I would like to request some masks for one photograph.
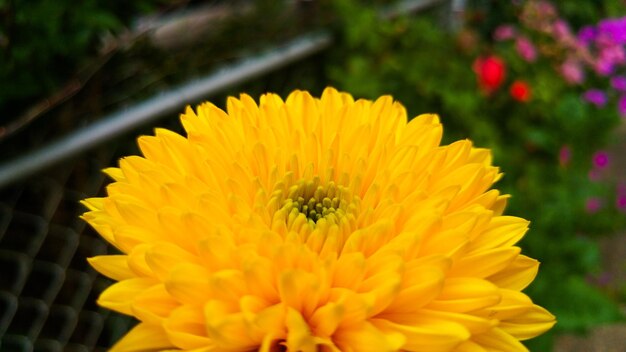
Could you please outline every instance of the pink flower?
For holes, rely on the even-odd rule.
[[[586,200],[585,207],[587,213],[592,214],[597,213],[602,207],[602,200],[596,197],[591,197]]]
[[[517,33],[516,28],[512,25],[505,24],[497,27],[494,32],[493,35],[494,40],[499,41],[503,41],[513,39]]]
[[[614,66],[612,61],[607,59],[599,58],[597,62],[595,64],[595,70],[599,75],[604,76],[608,76],[612,74],[614,70]]]
[[[562,40],[571,36],[572,34],[568,24],[564,20],[560,19],[557,19],[553,24],[553,34],[557,40]]]
[[[626,91],[626,77],[622,76],[615,76],[611,78],[611,86],[615,89],[619,91],[624,92]]]
[[[612,61],[616,64],[623,64],[626,60],[626,53],[622,45],[614,45],[609,47],[602,50],[601,55],[608,60]]]
[[[572,58],[568,58],[561,66],[561,73],[567,83],[574,84],[580,84],[584,81],[585,77],[583,69],[579,61]]]
[[[616,198],[616,207],[621,211],[626,211],[626,194],[618,194]]]
[[[597,66],[598,71],[602,74],[605,75],[611,74],[615,66],[623,65],[626,60],[626,53],[621,45],[613,45],[604,47],[600,51]]]
[[[525,61],[530,62],[534,62],[537,57],[537,52],[532,42],[527,38],[523,36],[519,36],[516,41],[516,48],[518,53]]]
[[[603,151],[597,151],[593,156],[593,163],[595,167],[599,169],[603,169],[607,167],[609,164],[609,156],[607,152]]]

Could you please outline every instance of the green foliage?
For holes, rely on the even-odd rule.
[[[120,31],[127,22],[141,10],[145,10],[165,1],[157,0],[124,1],[120,0],[108,1],[86,0],[81,1],[61,0],[1,0],[0,8],[0,81],[4,82],[0,87],[0,123],[9,116],[19,113],[36,99],[51,93],[71,77],[86,58],[95,54],[99,43],[98,39],[103,33]]]
[[[466,31],[457,36],[444,30],[428,16],[383,21],[369,8],[363,8],[357,1],[341,0],[336,7],[343,24],[338,28],[345,50],[335,51],[334,64],[328,70],[337,87],[361,97],[374,98],[382,94],[390,94],[405,104],[410,114],[436,112],[441,116],[448,141],[470,137],[477,146],[492,148],[494,155],[494,163],[503,169],[505,176],[496,187],[512,195],[507,212],[531,220],[531,230],[522,243],[525,252],[543,262],[540,274],[528,291],[533,299],[553,312],[559,321],[556,331],[574,331],[620,318],[616,303],[585,280],[587,276],[600,270],[600,258],[597,243],[591,236],[612,233],[625,225],[624,218],[615,209],[589,215],[585,210],[585,199],[594,194],[609,194],[612,190],[608,184],[591,182],[587,176],[593,153],[604,146],[619,120],[616,111],[598,109],[582,101],[583,87],[568,86],[554,68],[556,64],[548,58],[541,57],[531,65],[523,61],[516,52],[512,41],[494,46],[480,36],[491,38],[485,30],[506,19],[514,20],[512,5],[499,5],[502,15],[494,20],[488,18],[481,24],[475,24],[476,31]],[[501,87],[491,95],[479,91],[471,63],[483,53],[497,53],[507,64],[507,77]],[[507,90],[514,80],[524,80],[532,88],[532,99],[526,103],[515,101]],[[572,148],[572,159],[564,165],[559,162],[559,151],[564,145]],[[551,335],[530,344],[537,350],[549,350]],[[595,8],[597,13],[604,13],[604,8]]]

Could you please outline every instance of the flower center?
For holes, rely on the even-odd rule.
[[[287,196],[282,205],[282,210],[289,214],[288,218],[297,217],[301,214],[306,218],[309,223],[313,225],[323,218],[332,223],[337,223],[340,218],[345,215],[348,208],[348,193],[342,186],[338,186],[331,182],[325,187],[319,184],[319,179],[315,177],[312,181],[302,181],[290,187]]]
[[[310,222],[315,223],[323,217],[335,217],[342,216],[345,212],[346,202],[333,194],[336,187],[332,183],[327,190],[320,185],[312,195],[306,194],[304,187],[298,189],[302,195],[298,194],[291,196],[284,201],[283,207],[287,209],[290,214],[303,214]]]
[[[332,181],[322,184],[319,177],[294,181],[288,177],[275,185],[269,204],[272,214],[272,228],[278,229],[284,226],[285,231],[300,233],[304,241],[311,231],[318,229],[325,232],[335,225],[342,231],[352,229],[355,225],[356,214],[359,207],[360,199],[352,194],[348,188],[337,184]]]

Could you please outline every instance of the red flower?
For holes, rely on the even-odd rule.
[[[473,64],[473,69],[477,76],[479,87],[487,93],[491,93],[497,89],[501,85],[505,78],[506,70],[504,62],[498,56],[489,56],[485,58],[477,58]]]
[[[511,85],[510,89],[510,93],[513,98],[514,99],[520,102],[528,102],[531,98],[531,91],[530,87],[525,81],[517,80]]]

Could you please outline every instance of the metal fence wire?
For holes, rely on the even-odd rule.
[[[87,156],[64,163],[30,178],[13,184],[0,192],[0,267],[2,271],[0,278],[0,351],[94,351],[103,350],[128,329],[133,323],[132,319],[99,308],[95,303],[97,295],[112,282],[97,274],[87,263],[85,258],[109,252],[111,248],[77,217],[84,211],[78,201],[89,195],[100,194],[104,178],[99,169],[112,162],[113,155],[110,145],[91,152]]]
[[[134,138],[140,134],[151,133],[150,128],[157,124],[147,118],[116,130],[105,131],[112,124],[102,123],[97,126],[104,135],[95,143],[80,143],[67,146],[68,140],[78,140],[76,133],[88,133],[89,129],[74,129],[74,133],[51,144],[41,136],[41,124],[21,132],[20,136],[0,145],[3,155],[11,155],[16,158],[0,165],[0,352],[61,352],[103,351],[108,348],[136,323],[133,319],[99,307],[95,303],[98,295],[113,282],[98,274],[88,264],[85,258],[117,251],[79,218],[85,210],[79,201],[88,197],[104,195],[107,181],[101,169],[116,165],[119,157],[138,153]],[[285,46],[260,58],[281,59],[258,70],[244,71],[260,61],[244,60],[207,77],[205,83],[220,76],[223,81],[202,86],[197,79],[168,93],[160,93],[152,102],[164,101],[158,97],[176,97],[172,92],[186,92],[159,114],[170,116],[169,120],[160,121],[158,125],[177,130],[178,126],[176,111],[182,111],[185,103],[192,104],[202,97],[209,98],[226,92],[234,86],[248,90],[240,85],[255,78],[249,91],[255,92],[270,91],[284,92],[298,86],[304,74],[313,79],[309,85],[324,87],[324,77],[310,72],[311,66],[318,67],[323,60],[314,56],[331,44],[330,34],[318,34],[301,37],[314,42],[314,46],[301,46],[302,54],[280,55]],[[404,7],[413,3],[416,11],[440,1],[401,1]],[[88,142],[89,134],[82,136],[82,142]],[[24,152],[25,145],[35,149]],[[241,76],[233,80],[235,72]],[[52,154],[53,148],[62,148]],[[132,107],[121,111],[133,111]],[[303,74],[302,67],[309,71]]]

